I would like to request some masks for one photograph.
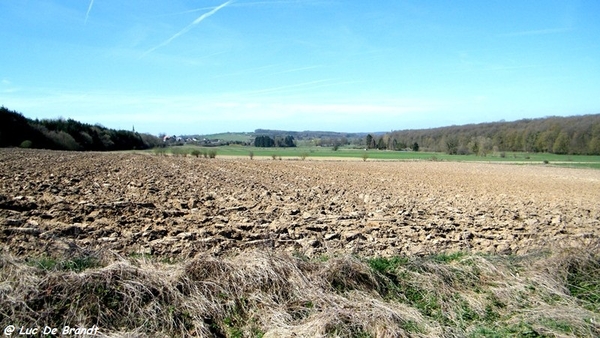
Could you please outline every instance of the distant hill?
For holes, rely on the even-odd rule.
[[[577,154],[600,155],[600,114],[565,117],[550,117],[534,119],[526,119],[510,122],[495,122],[444,127],[428,129],[394,131],[386,134],[377,140],[374,136],[371,147],[377,147],[381,145],[388,149],[409,147],[416,142],[422,150],[441,151],[453,154],[475,154],[482,155],[494,151],[505,151],[544,152],[560,154]]]
[[[0,106],[0,147],[19,147],[61,150],[98,151],[144,149],[151,148],[162,144],[162,140],[149,134],[142,134],[131,131],[109,129],[99,125],[89,125],[70,119],[53,119],[33,120],[26,118],[21,114]]]
[[[294,141],[303,144],[307,144],[323,146],[328,146],[352,144],[362,144],[367,133],[354,133],[323,131],[291,131],[283,130],[257,129],[253,132],[232,132],[198,135],[182,135],[181,139],[196,139],[201,141],[205,139],[208,140],[248,145],[253,144],[256,137],[267,136],[276,141],[279,139],[284,139],[289,136],[293,137]],[[385,133],[371,133],[374,135],[382,135]]]
[[[296,139],[301,140],[305,139],[328,138],[346,138],[350,139],[355,138],[364,138],[368,133],[349,133],[343,132],[321,131],[290,131],[280,130],[260,129],[256,129],[254,132],[255,135],[262,135],[274,137],[281,136],[292,136]]]
[[[280,130],[260,129],[256,129],[254,133],[257,136],[268,136],[274,139],[279,139],[290,136],[294,138],[294,140],[300,144],[307,144],[319,146],[335,147],[347,145],[351,144],[357,147],[363,147],[365,138],[368,133],[352,133],[344,132],[322,131],[290,131]],[[384,133],[371,133],[375,135],[380,135]]]

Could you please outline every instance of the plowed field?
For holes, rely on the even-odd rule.
[[[89,153],[2,149],[0,155],[0,240],[13,254],[60,254],[77,247],[93,249],[106,248],[124,254],[148,254],[160,256],[190,257],[204,251],[220,255],[263,247],[296,252],[311,256],[327,253],[356,253],[365,256],[464,251],[518,254],[548,246],[574,246],[597,240],[600,235],[600,171],[594,170],[484,163],[339,161],[261,160],[217,158],[213,159],[118,153]]]

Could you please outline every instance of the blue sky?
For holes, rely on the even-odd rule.
[[[214,1],[206,0],[137,1],[107,0],[0,0],[0,104],[31,118],[69,118],[118,129],[130,129],[157,134],[198,134],[231,131],[252,131],[257,128],[297,130],[384,131],[561,115],[600,114],[600,1],[397,1],[261,0]]]

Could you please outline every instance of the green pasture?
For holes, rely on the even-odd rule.
[[[492,153],[484,157],[473,155],[450,155],[445,153],[379,150],[371,149],[367,150],[345,147],[341,147],[336,151],[328,147],[311,146],[291,148],[264,148],[235,145],[212,147],[204,147],[192,145],[153,149],[148,151],[157,154],[183,155],[190,156],[195,149],[201,153],[205,152],[216,151],[217,156],[226,156],[249,157],[252,152],[255,159],[276,157],[284,159],[297,158],[354,158],[358,160],[363,160],[365,155],[367,160],[415,160],[468,162],[502,162],[518,164],[535,164],[582,168],[589,168],[600,169],[600,156],[576,155],[562,155],[546,153],[526,153],[518,152]]]

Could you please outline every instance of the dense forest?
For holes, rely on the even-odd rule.
[[[97,151],[143,149],[151,148],[162,144],[162,140],[152,135],[138,133],[131,131],[109,129],[99,125],[89,125],[70,119],[53,119],[33,120],[26,118],[21,114],[1,106],[0,111],[0,147],[12,147],[37,148],[59,150]]]
[[[257,147],[297,147],[294,141],[294,137],[289,135],[284,137],[275,137],[274,139],[266,135],[256,136],[254,142],[254,146]]]
[[[429,129],[393,131],[380,137],[367,135],[366,139],[366,147],[371,148],[397,150],[419,149],[427,151],[438,151],[453,154],[473,154],[484,156],[489,153],[510,151],[519,152],[543,152],[561,154],[600,155],[600,114],[567,117],[550,117],[535,119],[525,119],[512,122],[497,122],[444,127]]]

